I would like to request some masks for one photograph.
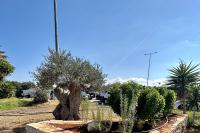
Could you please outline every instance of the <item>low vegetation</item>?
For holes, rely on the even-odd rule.
[[[0,99],[0,110],[7,110],[14,109],[20,107],[24,107],[29,105],[33,102],[32,101],[31,99],[25,99],[27,98],[22,99],[14,98],[7,98],[5,99]]]
[[[48,97],[47,92],[46,90],[37,89],[34,97],[33,102],[37,104],[38,103],[44,103],[48,101]]]
[[[186,111],[186,115],[187,114],[189,118],[188,122],[189,126],[200,126],[200,112],[196,112],[194,123],[193,122],[193,111]],[[183,114],[182,110],[178,109],[174,109],[173,112],[175,114],[182,115]]]
[[[128,133],[132,132],[132,129],[134,125],[135,117],[137,102],[137,98],[134,93],[134,91],[133,89],[131,93],[131,97],[130,101],[127,94],[123,94],[121,89],[120,94],[120,108],[121,116],[122,120],[120,124],[120,131],[123,133]]]
[[[159,122],[164,117],[168,116],[172,111],[174,107],[174,104],[176,100],[176,95],[174,91],[169,89],[165,87],[151,87],[145,88],[145,87],[131,81],[130,82],[124,83],[114,83],[113,85],[109,85],[109,92],[110,96],[108,100],[108,104],[113,108],[113,110],[123,118],[125,118],[124,127],[123,129],[127,129],[123,131],[125,132],[131,132],[132,128],[126,126],[129,125],[133,125],[131,123],[135,124],[135,126],[140,127],[136,130],[141,131],[144,127],[145,129],[147,128],[143,125],[147,125],[151,127],[155,127],[157,123],[155,122]],[[123,107],[120,111],[120,106],[118,105],[123,105]],[[131,107],[132,103],[135,103],[133,107]],[[131,111],[133,112],[130,112],[129,108],[132,108]],[[129,120],[130,116],[132,118]],[[129,123],[126,123],[127,120]]]

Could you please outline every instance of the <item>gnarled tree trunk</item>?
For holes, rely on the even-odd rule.
[[[80,87],[79,87],[74,84],[70,84],[69,86],[65,86],[61,88],[59,87],[55,88],[54,93],[57,98],[58,99],[60,103],[57,106],[53,112],[55,119],[60,120],[79,120],[80,118],[79,114],[80,100]]]

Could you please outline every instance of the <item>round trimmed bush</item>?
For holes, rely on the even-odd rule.
[[[131,102],[130,100],[134,98],[132,98],[132,93],[134,90],[134,97],[138,97],[139,93],[139,92],[143,87],[143,86],[136,83],[132,81],[128,81],[128,82],[122,84],[120,83],[116,83],[112,84],[110,88],[109,89],[110,98],[109,96],[108,100],[108,105],[110,105],[114,111],[116,113],[120,115],[120,91],[122,91],[122,94],[126,96],[128,100],[128,107]]]
[[[155,89],[146,89],[142,91],[138,99],[137,115],[139,119],[146,120],[154,121],[156,117],[157,118],[160,117],[164,109],[165,105],[165,100],[163,96],[159,94],[159,92]]]
[[[47,91],[39,89],[38,89],[35,94],[33,102],[36,103],[44,103],[48,101]]]
[[[174,109],[174,104],[176,100],[176,93],[172,90],[167,89],[169,88],[164,87],[161,87],[157,88],[157,89],[161,95],[165,98],[165,103],[166,103],[163,111],[163,115],[166,116],[171,113],[172,113],[173,107]]]

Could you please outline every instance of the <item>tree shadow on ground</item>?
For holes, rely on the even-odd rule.
[[[13,129],[13,133],[26,133],[25,128],[26,127],[18,127]]]

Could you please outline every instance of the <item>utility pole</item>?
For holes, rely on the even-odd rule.
[[[143,55],[148,56],[149,56],[149,60],[148,69],[147,82],[147,87],[149,84],[149,79],[150,73],[151,61],[152,55],[158,53],[156,52],[152,52],[150,53],[146,53]]]
[[[58,54],[59,45],[58,47],[59,44],[58,43],[58,30],[57,26],[58,28],[57,23],[57,0],[54,0],[54,21],[55,35],[55,49]]]

